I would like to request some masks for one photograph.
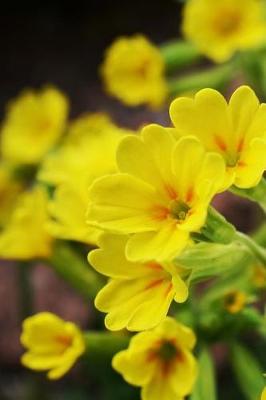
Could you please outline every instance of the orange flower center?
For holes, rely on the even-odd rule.
[[[220,36],[229,36],[237,32],[239,29],[241,22],[241,16],[238,10],[230,9],[226,9],[222,10],[219,10],[219,12],[215,17],[213,21],[213,25],[214,29],[218,34]]]

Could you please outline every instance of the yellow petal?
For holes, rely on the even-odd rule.
[[[157,232],[148,232],[136,234],[129,238],[126,248],[126,256],[129,260],[136,261],[147,261],[151,260],[164,261],[171,259],[178,255],[186,246],[189,239],[189,235],[188,233],[177,228],[175,224],[166,222],[164,226]]]
[[[217,144],[217,137],[221,137],[227,146],[231,144],[232,129],[227,110],[227,104],[223,96],[218,91],[211,89],[203,89],[196,94],[195,99],[180,97],[173,101],[170,107],[170,116],[177,130],[184,135],[193,135],[197,136],[208,150],[221,152],[221,150]]]
[[[235,185],[241,188],[248,188],[256,186],[259,182],[263,174],[266,169],[266,140],[258,138],[254,138],[250,143],[249,147],[242,155],[242,157],[236,171]]]
[[[154,200],[154,190],[150,185],[127,174],[117,174],[103,177],[96,180],[89,190],[89,196],[91,200],[87,216],[89,224],[94,224],[102,228],[118,233],[127,234],[133,232],[140,232],[154,229],[158,226],[158,222],[151,217],[150,213]]]
[[[126,279],[131,278],[138,277],[145,274],[145,267],[143,264],[130,262],[125,256],[125,248],[129,236],[108,234],[103,234],[100,238],[99,243],[100,248],[90,252],[88,258],[91,265],[100,273],[108,276],[114,278],[122,278]]]

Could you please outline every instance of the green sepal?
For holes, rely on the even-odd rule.
[[[189,278],[189,283],[195,283],[199,281],[205,280],[211,277],[222,276],[226,275],[231,271],[235,270],[239,266],[244,267],[248,263],[249,263],[252,257],[250,253],[242,243],[235,241],[227,245],[212,243],[199,243],[184,251],[179,257],[175,259],[176,264],[191,270]]]
[[[234,239],[236,231],[235,227],[230,223],[217,211],[213,207],[209,207],[208,212],[207,219],[205,224],[200,233],[206,237],[209,240],[216,243],[226,244],[230,243]]]
[[[235,376],[237,380],[239,386],[246,400],[255,400],[259,399],[264,386],[263,371],[258,362],[251,352],[243,346],[235,343],[231,347],[231,361]]]
[[[215,369],[213,360],[211,354],[206,347],[200,353],[198,360],[198,366],[199,370],[198,372],[198,376],[192,395],[190,396],[190,400],[216,400],[217,398],[216,391],[217,393],[216,386]]]

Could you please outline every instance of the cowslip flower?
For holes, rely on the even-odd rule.
[[[263,0],[245,0],[241,1],[237,0],[189,0],[185,3],[182,27],[185,37],[193,42],[201,52],[217,62],[223,62],[230,58],[237,50],[241,51],[258,46],[265,41],[266,26],[265,19],[265,5]]]
[[[224,182],[224,188],[228,188],[233,184],[240,188],[248,188],[256,186],[261,178],[263,173],[266,168],[266,104],[260,104],[253,90],[247,86],[241,86],[232,95],[228,104],[224,98],[220,93],[212,89],[204,89],[199,91],[193,99],[186,97],[180,97],[173,101],[170,107],[170,115],[173,123],[180,135],[186,135],[191,134],[197,136],[204,145],[207,150],[217,152],[223,157],[226,164],[226,178]]]
[[[164,71],[165,67],[163,58],[158,48],[151,43],[148,39],[141,35],[136,35],[132,37],[122,37],[117,39],[107,50],[105,54],[105,58],[101,69],[101,73],[106,90],[110,94],[126,104],[131,106],[135,106],[146,103],[153,107],[162,105],[167,95],[167,84],[164,75]]]
[[[111,330],[120,330],[126,327],[128,330],[137,331],[149,329],[159,324],[166,316],[170,306],[173,300],[180,303],[185,301],[188,296],[188,289],[186,284],[183,279],[186,271],[170,262],[166,262],[161,264],[153,261],[144,263],[136,262],[131,262],[125,258],[125,249],[127,241],[127,236],[107,234],[103,234],[100,239],[99,244],[100,248],[89,253],[89,262],[98,272],[111,278],[107,284],[100,291],[96,297],[95,302],[96,307],[101,311],[108,313],[105,319],[106,327]]]
[[[70,125],[66,139],[63,145],[46,158],[39,174],[39,179],[55,187],[52,199],[49,203],[49,210],[50,218],[47,228],[54,237],[79,241],[92,244],[97,244],[98,238],[101,231],[94,227],[89,227],[86,223],[86,212],[88,201],[88,188],[94,179],[106,174],[111,173],[116,171],[116,165],[115,156],[117,146],[121,138],[125,133],[129,134],[131,131],[117,127],[105,114],[88,114],[79,118]]]
[[[45,226],[47,222],[48,218],[47,210],[48,198],[47,194],[44,188],[37,186],[29,191],[23,192],[19,197],[4,228],[0,233],[0,257],[7,259],[19,259],[24,260],[41,257],[49,257],[52,250],[52,237],[46,230]]]
[[[224,178],[225,167],[223,159],[219,154],[206,152],[203,146],[197,138],[191,136],[176,140],[171,130],[155,125],[150,125],[144,128],[140,136],[134,135],[125,137],[118,146],[117,157],[119,173],[100,178],[93,183],[89,190],[90,202],[88,212],[88,223],[114,233],[130,235],[126,245],[126,257],[132,261],[148,261],[152,260],[161,261],[171,260],[185,248],[190,241],[190,232],[198,231],[204,225],[209,202],[219,188]]]
[[[185,326],[168,317],[168,318],[153,330],[139,333],[132,338],[128,349],[120,352],[114,356],[112,363],[113,368],[121,374],[128,383],[142,388],[141,395],[141,400],[182,400],[186,395],[191,394],[197,374],[197,364],[196,360],[191,352],[195,344],[196,339],[192,330]]]
[[[55,88],[49,87],[38,91],[31,90],[24,92],[16,99],[9,103],[1,134],[1,150],[3,158],[17,164],[34,164],[39,162],[48,151],[58,140],[62,134],[64,129],[68,111],[68,102],[65,96]]]
[[[21,361],[24,366],[35,371],[48,371],[47,378],[54,380],[60,378],[70,370],[76,361],[85,351],[85,345],[82,333],[74,323],[65,321],[53,314],[48,312],[42,312],[30,317],[26,318],[23,322],[22,332],[20,340],[22,345],[26,348],[26,352],[22,356]]]
[[[263,391],[261,396],[261,400],[266,400],[266,386]]]

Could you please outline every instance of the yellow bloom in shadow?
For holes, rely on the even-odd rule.
[[[104,288],[99,292],[95,300],[96,307],[101,311],[108,313],[105,320],[106,327],[111,330],[120,330],[126,327],[129,330],[136,331],[149,329],[159,324],[166,316],[173,300],[180,303],[185,301],[188,296],[188,289],[183,279],[186,272],[171,262],[159,263],[152,261],[144,263],[128,261],[125,256],[125,248],[127,241],[127,236],[107,234],[103,234],[100,239],[100,248],[89,253],[89,262],[98,272],[111,278]]]
[[[117,152],[117,162],[120,173],[103,177],[95,181],[90,188],[89,193],[90,201],[88,213],[88,223],[114,233],[125,234],[131,234],[126,245],[126,257],[132,261],[148,261],[152,260],[161,261],[171,260],[185,248],[190,240],[190,233],[198,231],[204,225],[208,206],[214,194],[220,189],[224,176],[225,168],[223,159],[218,153],[207,153],[198,139],[194,137],[186,137],[176,140],[171,130],[155,125],[149,125],[143,129],[141,136],[132,135],[122,139]]]
[[[13,208],[19,194],[23,189],[23,185],[15,178],[13,169],[9,164],[2,161],[0,164],[0,227],[3,228],[8,221]]]
[[[263,0],[245,0],[241,1],[237,0],[189,0],[185,3],[182,28],[185,37],[193,42],[203,54],[218,62],[223,62],[230,58],[236,51],[241,50],[241,51],[258,46],[265,41],[266,28],[265,13],[265,4]]]
[[[121,374],[128,383],[142,388],[141,395],[142,400],[182,400],[186,395],[191,394],[197,374],[197,363],[191,352],[195,344],[195,336],[192,330],[185,326],[168,317],[158,327],[153,330],[137,334],[132,338],[128,349],[121,352],[115,355],[112,362],[113,368]]]
[[[55,189],[52,199],[49,204],[49,213],[51,217],[48,226],[49,232],[54,236],[60,238],[74,240],[92,244],[96,244],[101,231],[94,227],[89,227],[86,223],[86,213],[87,205],[89,200],[88,189],[94,179],[106,174],[116,171],[116,162],[115,157],[117,145],[124,133],[130,133],[130,131],[118,127],[104,114],[88,114],[79,118],[70,125],[64,144],[46,158],[39,174],[39,179],[53,186]]]
[[[141,35],[136,35],[132,37],[123,37],[119,38],[107,49],[104,62],[101,68],[101,73],[104,83],[107,92],[121,101],[130,106],[135,106],[147,103],[153,107],[159,106],[165,101],[167,94],[167,84],[164,75],[164,71],[165,67],[163,58],[158,48]]]
[[[68,102],[65,96],[59,91],[52,87],[48,87],[37,92],[30,90],[23,93],[16,99],[11,101],[7,109],[7,113],[3,124],[1,136],[1,151],[4,158],[14,163],[21,164],[33,164],[38,163],[57,141],[63,133],[68,111]]]
[[[247,294],[239,290],[235,290],[228,293],[224,296],[224,306],[227,311],[232,314],[235,314],[241,311],[245,306],[248,302],[248,298]]]
[[[0,257],[7,259],[19,259],[24,260],[41,257],[49,257],[52,249],[52,238],[45,228],[48,219],[47,208],[48,198],[44,188],[37,186],[30,191],[22,193],[18,199],[7,223],[0,235]]]
[[[23,329],[20,340],[22,345],[26,348],[26,353],[22,355],[21,362],[26,367],[36,371],[48,371],[47,376],[50,379],[59,379],[70,370],[76,361],[85,351],[85,346],[83,336],[78,327],[73,323],[65,321],[53,314],[48,312],[42,312],[28,318],[23,321]]]
[[[262,393],[261,400],[266,400],[266,387],[265,387]]]
[[[233,183],[240,188],[248,188],[256,186],[261,178],[266,168],[266,104],[260,104],[253,90],[247,86],[241,86],[232,95],[228,104],[225,99],[218,91],[211,89],[205,89],[201,90],[195,95],[194,99],[183,97],[178,98],[171,103],[170,110],[170,115],[174,125],[179,134],[184,136],[189,134],[194,135],[202,142],[207,150],[219,153],[224,158],[226,165],[226,178],[224,182],[224,189],[230,187]]]

